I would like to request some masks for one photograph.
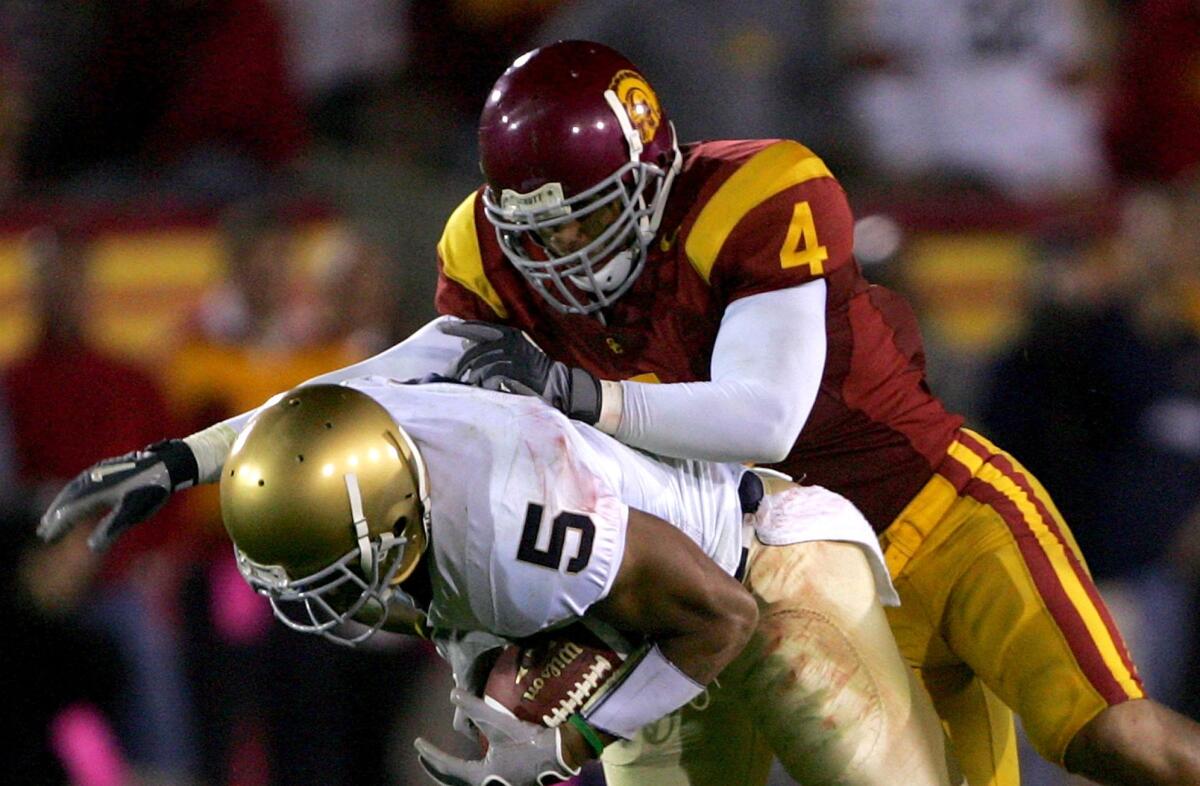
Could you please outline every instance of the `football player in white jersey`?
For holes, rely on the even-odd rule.
[[[752,494],[760,480],[740,465],[658,459],[622,445],[593,428],[572,422],[536,398],[508,396],[452,383],[404,384],[379,376],[297,388],[235,423],[241,434],[219,466],[222,507],[243,574],[289,626],[354,643],[381,627],[403,632],[429,632],[454,668],[457,686],[451,701],[490,738],[482,761],[458,760],[419,740],[421,760],[434,778],[445,784],[547,783],[566,778],[601,748],[609,784],[763,784],[773,754],[802,782],[945,784],[959,781],[928,697],[915,686],[887,628],[880,601],[895,600],[874,536],[854,506],[831,492],[768,478],[765,495]],[[479,700],[481,654],[501,644],[580,619],[628,657],[621,685],[553,730],[502,715]],[[44,518],[42,535],[51,539],[103,507],[120,516],[143,516],[183,482],[178,455],[170,445],[99,463],[66,488]]]

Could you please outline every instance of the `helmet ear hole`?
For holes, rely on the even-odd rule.
[[[408,522],[407,516],[401,515],[395,522],[392,528],[393,535],[400,536],[404,533]]]

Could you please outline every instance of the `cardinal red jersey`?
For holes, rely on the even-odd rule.
[[[825,278],[827,285],[827,359],[818,397],[796,444],[778,469],[841,493],[857,505],[878,532],[884,529],[928,480],[954,438],[962,418],[947,413],[925,384],[923,350],[915,316],[900,296],[866,281],[852,254],[853,218],[844,193],[821,159],[796,141],[737,140],[699,143],[685,146],[683,167],[674,182],[644,270],[628,292],[604,313],[604,323],[592,316],[561,313],[540,297],[502,253],[477,190],[452,213],[438,246],[439,272],[436,306],[440,313],[513,325],[526,331],[552,357],[584,368],[601,378],[668,383],[709,381],[711,354],[724,310],[735,299]],[[796,343],[812,339],[797,333]]]

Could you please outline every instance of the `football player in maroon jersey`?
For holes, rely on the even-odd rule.
[[[635,66],[606,46],[572,40],[521,55],[497,81],[483,108],[478,134],[485,183],[454,211],[439,243],[438,311],[474,321],[445,328],[468,342],[455,376],[487,387],[534,395],[636,447],[667,456],[759,462],[836,491],[854,501],[878,532],[904,604],[888,614],[899,645],[932,693],[971,784],[1017,784],[1013,710],[1042,756],[1104,783],[1200,784],[1200,726],[1149,699],[1069,530],[1045,490],[1017,461],[949,413],[927,386],[917,320],[901,297],[866,280],[852,254],[852,216],[843,190],[820,158],[799,143],[785,140],[710,141],[681,145],[655,93]]]

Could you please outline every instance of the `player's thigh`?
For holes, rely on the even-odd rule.
[[[981,482],[974,497],[981,503],[968,525],[960,528],[955,549],[964,552],[956,558],[967,567],[947,595],[942,626],[950,648],[1007,704],[1018,713],[1034,747],[1046,758],[1058,764],[1074,734],[1106,707],[1144,695],[1126,647],[1098,593],[1065,523],[1039,484],[1016,463],[1008,459],[987,465],[975,475]]]
[[[1020,715],[1032,743],[1041,755],[1058,764],[1073,735],[1106,707],[1141,695],[1119,636],[1106,622],[1106,614],[1088,578],[1053,573],[1052,562],[1044,562],[1033,569],[1044,571],[1039,578],[1029,574],[1029,566],[1015,545],[982,558],[972,570],[970,585],[956,590],[947,611],[947,633],[952,647],[995,692]]]
[[[943,732],[926,693],[917,685],[899,653],[880,604],[870,567],[862,547],[850,543],[815,542],[782,546],[752,546],[746,584],[760,604],[760,624],[747,648],[724,675],[745,694],[747,710],[791,776],[804,784],[930,784],[956,782],[954,765],[948,761]]]
[[[699,697],[680,710],[641,729],[632,740],[615,743],[606,749],[602,758],[606,782],[610,786],[761,786],[766,783],[773,757],[764,737],[754,726],[745,710],[744,698],[740,691],[729,690],[719,679]]]

